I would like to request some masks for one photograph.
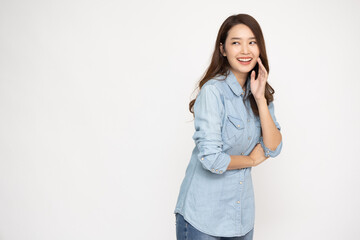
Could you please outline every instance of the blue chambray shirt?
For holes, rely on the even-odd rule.
[[[265,146],[261,136],[260,118],[253,114],[248,97],[251,93],[250,88],[250,74],[246,81],[246,93],[242,88],[232,71],[230,70],[225,80],[223,76],[216,77],[206,82],[201,89],[194,105],[194,120],[195,132],[192,137],[196,144],[194,148],[181,185],[174,213],[181,213],[187,221],[200,231],[213,236],[228,237],[242,236],[249,232],[254,226],[255,214],[255,201],[251,173],[252,167],[242,169],[226,170],[230,162],[230,155],[249,155],[257,143],[261,143],[266,155],[270,157],[275,157],[280,153],[282,146],[282,141],[273,152]],[[268,106],[271,115],[276,127],[280,130],[281,128],[274,115],[274,106],[272,101]]]

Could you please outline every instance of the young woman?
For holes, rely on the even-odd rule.
[[[194,149],[181,186],[175,210],[177,239],[199,240],[204,239],[238,239],[249,240],[253,239],[254,223],[255,217],[254,194],[251,173],[252,167],[257,166],[269,157],[275,157],[280,153],[282,146],[282,136],[280,132],[280,126],[275,117],[273,99],[274,90],[267,82],[269,70],[268,62],[263,35],[258,22],[248,14],[239,14],[228,17],[221,26],[217,38],[211,62],[204,76],[199,83],[200,91],[196,98],[189,103],[189,111],[194,114],[195,132],[193,136],[196,145]]]

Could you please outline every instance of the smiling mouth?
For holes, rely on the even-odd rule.
[[[252,60],[252,58],[237,58],[237,59],[241,65],[250,65],[250,64]]]
[[[237,58],[238,61],[243,62],[249,62],[253,59],[251,58]]]

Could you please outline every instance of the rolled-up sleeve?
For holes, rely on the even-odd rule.
[[[261,136],[259,140],[259,142],[264,150],[265,156],[270,157],[275,157],[280,154],[282,147],[282,139],[281,141],[275,150],[271,150],[267,147],[265,145],[263,141],[263,137]],[[269,111],[272,118],[278,130],[281,131],[281,127],[279,123],[277,122],[274,111],[274,106],[273,102],[270,102],[268,106]]]
[[[225,172],[231,160],[229,155],[223,152],[223,144],[221,132],[222,126],[222,117],[224,113],[224,106],[222,102],[219,90],[213,85],[206,85],[202,87],[200,92],[196,99],[194,106],[194,120],[195,132],[192,138],[195,142],[199,151],[198,158],[204,169],[216,174],[221,174]]]

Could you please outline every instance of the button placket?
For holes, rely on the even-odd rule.
[[[244,192],[244,187],[245,187],[243,183],[245,179],[245,173],[242,171],[238,179],[237,178],[238,183],[237,192],[238,200],[237,198],[235,203],[236,211],[236,217],[235,215],[236,223],[237,221],[240,225],[242,213],[242,199]]]
[[[240,178],[238,180],[239,185],[238,188],[238,194],[239,198],[236,202],[238,206],[239,205],[242,206],[240,205],[241,203],[241,197],[243,192],[244,186],[243,182],[244,180],[244,176],[240,175]],[[238,211],[242,211],[241,210],[241,208],[240,206]],[[241,216],[241,213],[239,212],[239,216]],[[242,174],[244,174],[243,172]]]

